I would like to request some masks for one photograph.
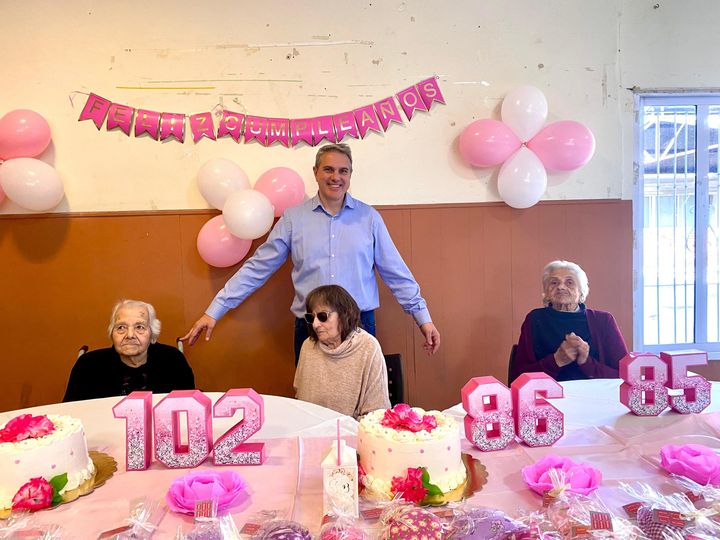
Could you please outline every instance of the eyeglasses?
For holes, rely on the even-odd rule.
[[[316,317],[322,323],[327,322],[331,313],[337,313],[334,311],[320,311],[315,314],[311,313],[305,313],[304,317],[306,322],[312,325]]]
[[[145,324],[139,323],[132,326],[134,333],[142,335],[148,331],[148,327]],[[128,331],[130,325],[124,324],[115,325],[114,330],[117,334],[121,335],[125,335]]]

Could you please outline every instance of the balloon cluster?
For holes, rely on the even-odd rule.
[[[502,164],[498,177],[498,190],[501,197],[508,205],[517,208],[527,208],[537,203],[545,191],[547,184],[547,172],[570,171],[585,165],[591,158],[595,149],[595,140],[591,131],[579,122],[566,120],[551,123],[543,127],[547,117],[548,107],[544,93],[532,86],[523,86],[513,90],[504,98],[501,109],[501,121],[490,119],[480,119],[467,126],[459,137],[459,151],[466,162],[477,167],[490,167]]]
[[[64,188],[57,172],[52,166],[34,157],[42,153],[50,143],[50,127],[44,117],[32,110],[18,109],[8,113],[0,119],[0,204],[6,197],[23,208],[35,211],[47,211],[58,205],[64,196]]]
[[[210,219],[201,229],[197,238],[197,248],[201,257],[207,264],[217,267],[227,267],[236,264],[245,257],[251,246],[251,241],[262,236],[270,230],[274,217],[280,217],[285,210],[302,202],[305,196],[304,182],[298,173],[288,167],[276,167],[268,170],[259,177],[252,190],[246,173],[234,162],[228,159],[218,158],[206,162],[199,170],[197,179],[200,192],[210,205],[222,211],[222,215]]]

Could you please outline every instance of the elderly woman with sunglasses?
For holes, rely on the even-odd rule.
[[[360,309],[350,294],[337,284],[317,287],[307,295],[305,319],[308,325],[309,337],[302,345],[294,382],[297,398],[326,407],[355,418],[377,409],[390,407],[387,370],[381,348],[376,338],[360,327]]]
[[[177,348],[156,342],[162,325],[152,304],[135,300],[122,300],[114,306],[108,328],[108,335],[114,347],[95,350],[80,356],[72,370],[63,402],[124,395],[137,390],[146,390],[163,394],[178,389],[193,389],[195,385],[193,372],[184,356]]]
[[[613,316],[608,312],[587,308],[584,303],[589,292],[588,278],[584,270],[577,264],[569,261],[555,260],[546,265],[542,275],[544,308],[535,309],[528,314],[523,324],[510,376],[510,383],[524,372],[545,372],[558,381],[599,378],[617,378],[619,374],[619,362],[628,352],[623,337]]]

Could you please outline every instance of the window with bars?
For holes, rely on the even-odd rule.
[[[718,196],[718,151],[720,119],[720,95],[664,95],[638,95],[637,143],[636,148],[637,178],[634,202],[635,253],[634,350],[653,351],[693,348],[720,352],[720,268]]]

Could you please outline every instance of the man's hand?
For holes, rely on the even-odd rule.
[[[589,353],[589,344],[580,337],[574,334],[575,333],[571,333],[566,336],[566,342],[570,344],[577,352],[576,360],[579,365],[583,365],[587,360]]]
[[[440,344],[440,334],[432,322],[428,322],[419,327],[425,339],[423,346],[426,351],[429,355],[433,355],[439,348]]]
[[[217,321],[213,318],[206,314],[203,314],[203,316],[195,322],[190,331],[184,336],[180,338],[183,341],[188,340],[188,344],[191,346],[195,343],[204,330],[206,332],[205,341],[210,340],[214,328]]]

